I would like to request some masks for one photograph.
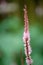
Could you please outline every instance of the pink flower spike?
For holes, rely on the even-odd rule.
[[[24,11],[24,23],[25,21],[24,28],[24,34],[23,35],[24,47],[26,57],[26,61],[27,65],[31,65],[32,64],[32,60],[30,56],[30,55],[32,51],[30,45],[30,34],[28,28],[28,19],[27,12],[27,8],[25,4],[24,8],[25,6]]]

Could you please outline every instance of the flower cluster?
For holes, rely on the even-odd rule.
[[[32,51],[30,45],[30,34],[28,28],[28,19],[27,12],[27,8],[25,4],[24,13],[24,23],[25,21],[24,28],[24,34],[23,35],[24,47],[26,57],[26,61],[27,65],[31,65],[32,64],[32,60],[30,55]]]

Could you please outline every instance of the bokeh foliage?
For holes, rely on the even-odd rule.
[[[21,60],[22,58],[23,60],[24,65],[26,65],[24,51],[24,45],[23,47],[24,44],[22,39],[23,35],[24,27],[23,14],[23,6],[24,2],[23,4],[24,1],[20,0],[22,1],[16,1],[19,3],[20,7],[20,9],[18,13],[20,14],[18,15],[17,13],[16,16],[14,12],[14,14],[10,14],[6,15],[6,16],[3,20],[3,17],[0,21],[1,22],[0,25],[0,55],[3,55],[1,56],[3,57],[0,56],[0,65],[10,65],[14,62],[15,63],[16,61],[17,65],[22,65]],[[33,64],[31,65],[43,65],[43,16],[41,17],[37,17],[37,15],[35,13],[35,8],[37,5],[37,0],[35,3],[34,0],[30,0],[32,1],[28,0],[26,1],[28,10],[29,22],[30,38],[31,38],[30,42],[32,49],[32,54],[31,55],[33,60]],[[8,2],[12,2],[14,0],[8,0]],[[1,53],[2,51],[2,54]]]

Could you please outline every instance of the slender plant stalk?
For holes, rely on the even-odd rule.
[[[20,50],[20,55],[21,61],[21,65],[24,65],[24,61],[22,53],[22,50]]]

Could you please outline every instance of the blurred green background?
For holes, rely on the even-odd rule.
[[[24,48],[24,44],[22,38],[23,38],[24,26],[24,20],[23,16],[24,18],[23,13],[23,5],[26,3],[27,5],[28,14],[29,22],[30,37],[31,41],[30,39],[30,44],[32,48],[32,54],[31,55],[33,60],[33,64],[31,65],[43,65],[43,0],[26,0],[26,2],[25,1],[21,0],[6,0],[6,2],[9,3],[18,3],[19,7],[19,9],[18,10],[14,12],[3,13],[1,14],[0,12],[0,65],[26,65],[25,58]],[[36,10],[38,9],[38,14]],[[5,1],[5,0],[2,0],[2,2]],[[38,8],[39,6],[39,10]]]

